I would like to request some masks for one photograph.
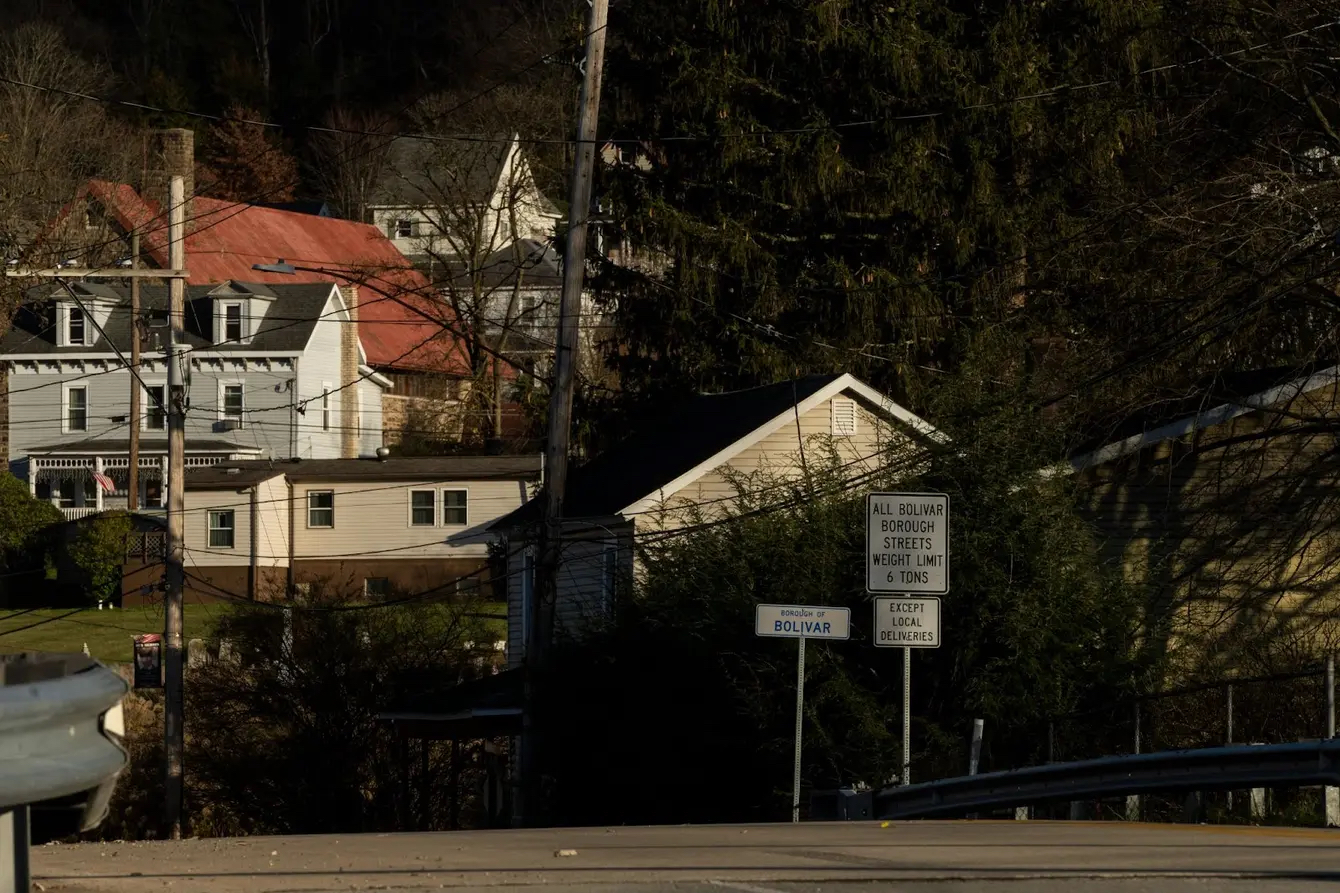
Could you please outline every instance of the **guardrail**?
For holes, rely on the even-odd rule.
[[[31,835],[30,817],[35,813],[57,836],[93,828],[105,817],[117,775],[127,762],[121,701],[129,687],[119,676],[84,655],[23,654],[0,656],[0,893],[29,890],[28,851]]]
[[[853,797],[870,797],[872,817],[883,819],[947,816],[995,808],[1015,807],[1050,801],[1071,801],[1147,793],[1181,792],[1340,784],[1340,738],[1317,741],[1270,745],[1246,745],[1128,755],[946,779],[907,786],[892,786],[863,796],[831,791],[826,795],[841,804]],[[822,810],[839,819],[848,810],[844,807]]]

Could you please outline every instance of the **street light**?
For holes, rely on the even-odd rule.
[[[279,258],[277,262],[272,264],[264,264],[260,263],[251,265],[254,271],[265,272],[288,275],[292,275],[296,273],[298,268],[293,265],[286,262],[283,258]]]

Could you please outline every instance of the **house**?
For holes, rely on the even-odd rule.
[[[368,207],[373,223],[401,253],[429,272],[444,259],[487,258],[521,240],[550,241],[562,214],[541,191],[517,135],[482,135],[442,141],[401,138],[392,144],[385,172]]]
[[[497,574],[491,563],[493,536],[487,529],[494,521],[528,502],[540,478],[541,456],[387,457],[383,458],[273,461],[228,461],[187,471],[184,546],[189,600],[271,599],[289,593],[300,595],[314,587],[371,598],[469,595],[489,596]]]
[[[370,368],[391,381],[383,419],[389,442],[396,440],[411,408],[425,401],[416,394],[425,375],[457,380],[470,372],[453,331],[456,325],[435,298],[427,280],[379,229],[367,224],[339,219],[298,207],[240,203],[194,195],[194,133],[186,129],[158,131],[141,185],[90,181],[79,199],[53,226],[53,242],[72,245],[69,260],[77,266],[129,265],[133,232],[140,233],[141,266],[166,269],[168,246],[164,208],[170,176],[182,175],[188,200],[185,255],[190,284],[216,286],[233,280],[270,286],[319,282],[339,287],[355,324],[345,325],[346,338],[360,342]],[[273,264],[284,259],[292,269],[286,272],[255,270],[257,264]],[[352,391],[339,394],[346,415],[356,412]],[[0,402],[0,429],[5,428]]]
[[[762,474],[793,481],[805,472],[806,457],[830,451],[852,484],[883,467],[900,447],[920,448],[940,435],[930,424],[849,374],[816,375],[745,390],[692,397],[659,412],[656,419],[568,476],[563,522],[564,558],[555,613],[558,635],[576,635],[585,623],[609,610],[618,581],[634,573],[635,540],[648,533],[668,532],[720,516],[750,484],[751,476]],[[494,523],[508,559],[509,664],[516,667],[522,659],[534,589],[535,545],[544,502],[535,500]]]
[[[1316,363],[1303,367],[1273,368],[1216,376],[1154,402],[1123,418],[1072,452],[1066,467],[1080,481],[1084,512],[1101,533],[1105,559],[1145,595],[1151,647],[1171,658],[1175,670],[1202,671],[1209,675],[1231,669],[1239,648],[1332,649],[1336,645],[1340,612],[1340,538],[1335,519],[1340,516],[1339,365]]]
[[[165,341],[167,291],[162,285],[142,288],[143,326],[131,317],[129,291],[126,287],[78,282],[66,286],[50,281],[28,290],[8,332],[0,340],[0,366],[5,372],[7,414],[4,419],[10,471],[28,483],[35,497],[51,500],[73,518],[127,505],[130,393],[141,387],[139,505],[165,506],[167,446]],[[391,382],[371,369],[358,337],[349,338],[351,314],[345,293],[332,283],[264,284],[232,280],[212,285],[190,285],[186,291],[185,337],[186,465],[189,470],[231,459],[338,458],[372,454],[382,443],[382,399]],[[132,338],[139,336],[143,352],[137,377],[128,368]]]

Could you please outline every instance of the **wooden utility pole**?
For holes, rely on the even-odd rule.
[[[129,456],[127,506],[130,511],[137,511],[139,507],[139,459],[141,416],[141,397],[142,387],[137,377],[141,363],[140,324],[141,310],[139,277],[133,277],[130,284],[131,322],[130,335],[131,365],[134,372],[130,377]],[[140,235],[137,228],[131,232],[131,270],[138,269],[140,249]]]
[[[185,262],[185,207],[184,182],[182,176],[173,176],[170,181],[169,200],[169,266],[174,274],[170,280],[168,337],[166,354],[168,447],[166,583],[165,602],[165,722],[164,726],[166,823],[173,840],[181,838],[182,827],[184,740],[183,646],[184,534],[184,419],[185,397],[182,381],[182,348],[184,344]]]
[[[545,671],[553,629],[561,555],[561,523],[565,491],[585,261],[608,7],[608,0],[589,0],[583,79],[578,110],[577,144],[569,196],[569,224],[565,244],[563,278],[545,454],[545,515],[539,538],[539,553],[527,627],[523,668],[525,687],[519,767],[520,783],[514,803],[513,823],[521,826],[538,823],[540,778],[539,743],[535,712],[536,686]]]

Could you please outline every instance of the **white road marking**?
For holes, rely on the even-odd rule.
[[[738,891],[741,893],[783,893],[785,892],[774,888],[740,882],[722,880],[718,879],[711,879],[707,882],[712,885]]]

